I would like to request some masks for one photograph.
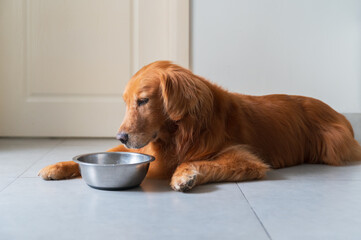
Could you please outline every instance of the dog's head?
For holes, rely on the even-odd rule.
[[[125,89],[123,96],[125,102],[127,106],[125,116],[117,134],[117,138],[128,148],[141,148],[147,145],[149,142],[154,141],[165,131],[165,124],[170,122],[177,124],[185,120],[201,122],[211,110],[211,106],[213,99],[212,93],[204,80],[190,72],[190,71],[167,61],[157,61],[146,66],[139,70],[131,79]]]

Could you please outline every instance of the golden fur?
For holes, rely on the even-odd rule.
[[[123,97],[127,105],[127,111],[123,122],[119,129],[119,133],[127,133],[129,138],[125,146],[121,145],[108,151],[132,151],[153,155],[157,158],[151,165],[147,176],[156,177],[171,178],[171,186],[174,190],[185,191],[197,185],[209,182],[249,180],[263,178],[269,167],[280,168],[305,163],[322,163],[336,166],[361,159],[361,147],[355,139],[352,128],[346,118],[321,101],[309,97],[284,95],[250,96],[229,92],[184,68],[167,61],[158,61],[144,67],[133,76],[126,87]],[[58,179],[69,178],[80,175],[77,165],[71,161],[51,165],[41,170],[40,175],[45,179]],[[142,99],[150,99],[141,106],[138,101]]]

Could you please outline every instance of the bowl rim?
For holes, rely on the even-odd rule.
[[[93,153],[81,154],[73,157],[72,160],[80,165],[99,166],[129,166],[142,164],[147,163],[149,163],[155,160],[155,157],[147,154],[131,152],[95,152]],[[84,162],[77,160],[81,157],[97,154],[124,154],[124,153],[132,155],[141,155],[149,157],[150,159],[146,161],[137,163],[121,164],[101,164],[85,162]]]

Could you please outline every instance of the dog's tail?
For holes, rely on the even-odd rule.
[[[349,156],[346,160],[346,162],[352,162],[361,161],[361,142],[358,142],[355,138],[355,136],[353,128],[351,124],[347,118],[345,117],[347,127],[350,131],[352,135],[352,139],[349,147],[350,151],[350,155]]]
[[[361,148],[360,143],[358,143],[355,139],[354,142],[353,146],[351,146],[351,152],[350,161],[354,162],[355,161],[361,161]]]
[[[352,162],[361,161],[361,147],[354,137],[353,131],[351,126],[345,118],[346,122],[342,122],[331,124],[326,127],[322,130],[322,137],[320,145],[321,155],[322,162],[327,164],[332,165],[338,166],[347,164]]]

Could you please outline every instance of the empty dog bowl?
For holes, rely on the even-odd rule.
[[[79,164],[80,170],[82,177],[89,186],[99,189],[111,190],[131,188],[140,185],[147,173],[150,163],[156,159],[152,156],[138,153],[120,152],[101,152],[97,153],[93,153],[74,156],[73,161]]]

